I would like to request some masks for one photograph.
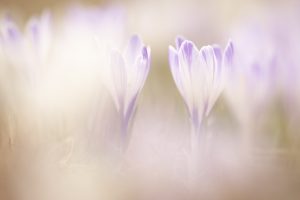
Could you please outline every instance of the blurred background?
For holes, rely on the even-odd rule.
[[[163,0],[158,1],[150,0],[100,1],[92,0],[72,1],[58,0],[0,0],[0,19],[13,18],[22,33],[32,16],[39,17],[44,10],[50,11],[52,19],[52,37],[49,57],[43,65],[40,81],[37,88],[30,88],[18,67],[25,65],[21,57],[31,50],[27,47],[14,49],[9,57],[1,49],[0,98],[0,199],[7,200],[105,200],[190,199],[227,200],[242,199],[280,199],[296,200],[300,198],[300,140],[299,135],[300,103],[300,24],[299,20],[300,2],[296,0]],[[168,45],[175,45],[175,38],[179,35],[193,41],[199,49],[204,45],[219,44],[223,50],[230,38],[233,42],[237,59],[235,67],[245,69],[238,72],[238,78],[232,76],[205,123],[207,137],[200,149],[199,158],[196,162],[196,174],[191,182],[189,146],[190,126],[188,113],[171,75],[168,60]],[[98,52],[93,45],[94,40],[85,39],[91,36],[87,29],[97,26],[98,19],[91,19],[89,13],[101,11],[109,25],[100,27],[100,32],[105,32],[105,39],[112,40],[120,36],[123,44],[133,34],[138,34],[151,49],[151,69],[143,89],[138,99],[137,110],[131,125],[130,142],[126,153],[119,155],[113,148],[119,129],[118,114],[109,93],[101,81],[105,79]]]

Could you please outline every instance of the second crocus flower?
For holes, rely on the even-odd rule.
[[[226,68],[230,65],[233,54],[233,46],[231,42],[229,42],[224,52],[216,45],[210,46],[203,46],[199,51],[193,42],[177,36],[176,43],[176,48],[169,46],[169,62],[173,78],[180,93],[183,98],[189,113],[194,134],[199,135],[203,119],[208,116],[223,88],[226,72]]]

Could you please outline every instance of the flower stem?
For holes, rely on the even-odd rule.
[[[197,178],[198,164],[199,149],[200,125],[194,124],[196,123],[191,122],[191,126],[190,143],[190,147],[189,166],[189,181],[191,185],[192,188]]]
[[[121,114],[120,127],[120,147],[122,152],[125,152],[127,148],[129,140],[128,133],[129,135],[129,127],[130,119],[132,118],[127,118],[122,115]]]

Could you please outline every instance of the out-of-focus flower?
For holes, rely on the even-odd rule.
[[[139,94],[143,86],[148,74],[150,67],[150,48],[144,45],[142,41],[138,36],[135,35],[131,37],[127,47],[123,53],[117,50],[112,50],[110,57],[111,81],[111,92],[117,109],[121,116],[121,130],[123,139],[126,137],[128,126],[136,105],[136,101]]]
[[[33,83],[37,77],[36,75],[40,69],[37,68],[42,66],[41,65],[45,64],[49,51],[51,39],[50,18],[50,12],[45,12],[38,18],[34,17],[30,19],[26,25],[24,33],[23,33],[12,19],[8,17],[1,23],[1,42],[5,60],[9,65],[12,65],[18,69],[22,73],[24,73],[29,82]]]
[[[274,38],[272,32],[264,27],[256,25],[251,25],[247,24],[246,28],[241,28],[232,35],[236,43],[235,48],[235,55],[229,75],[229,80],[226,86],[226,97],[238,119],[243,123],[247,124],[257,120],[257,116],[261,116],[262,113],[266,113],[268,106],[274,98],[280,83],[279,65],[278,52],[277,42]]]
[[[194,43],[179,37],[176,40],[176,48],[169,46],[169,61],[172,74],[177,87],[186,104],[190,117],[195,132],[199,132],[201,125],[203,119],[208,116],[211,110],[219,96],[223,88],[226,73],[228,65],[230,65],[233,54],[233,46],[231,42],[228,43],[224,53],[222,53],[221,48],[215,45],[211,46],[205,46],[198,50]]]

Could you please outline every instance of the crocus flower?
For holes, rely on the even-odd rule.
[[[121,129],[123,140],[126,136],[129,123],[135,108],[137,98],[143,86],[149,71],[150,67],[150,48],[144,45],[140,38],[135,35],[131,37],[127,47],[123,53],[117,50],[112,50],[110,58],[110,64],[112,83],[112,88],[111,92],[117,109],[121,116]]]
[[[23,73],[27,80],[32,83],[36,78],[36,74],[38,70],[36,65],[41,65],[45,64],[49,52],[50,40],[50,16],[49,12],[44,12],[39,18],[35,17],[31,18],[26,25],[24,32],[20,30],[16,23],[9,17],[3,20],[1,24],[1,35],[0,37],[3,51],[7,63],[15,67],[22,73]]]
[[[176,42],[176,48],[169,46],[169,61],[172,74],[176,85],[180,93],[183,98],[189,113],[193,128],[195,132],[199,132],[201,124],[203,119],[208,116],[211,110],[219,96],[223,88],[223,84],[225,79],[226,69],[230,63],[233,55],[233,46],[231,42],[229,42],[223,54],[221,50],[218,46],[204,46],[199,51],[192,41],[186,40],[180,37],[177,37]]]
[[[232,35],[236,43],[235,48],[235,55],[229,75],[229,80],[227,83],[225,91],[227,101],[231,107],[233,112],[237,117],[242,125],[243,126],[248,125],[244,128],[248,131],[254,127],[253,123],[262,120],[257,120],[257,116],[262,117],[270,108],[269,106],[276,95],[278,89],[280,84],[280,77],[284,72],[280,74],[280,60],[279,53],[281,54],[282,49],[272,31],[270,31],[268,27],[255,24],[247,23],[246,26],[239,27]],[[284,71],[287,71],[289,65],[285,65]]]

